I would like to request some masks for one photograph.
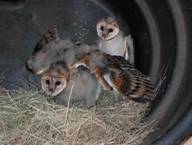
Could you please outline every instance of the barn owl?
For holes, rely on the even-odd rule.
[[[138,102],[151,102],[154,98],[155,96],[154,89],[151,84],[150,80],[143,74],[138,70],[128,63],[123,57],[119,56],[112,56],[97,50],[88,53],[80,57],[79,60],[70,66],[72,68],[78,68],[79,66],[83,66],[89,69],[91,73],[95,75],[99,83],[100,83],[104,90],[113,90],[118,93],[124,96],[127,96],[128,98]]]
[[[98,45],[99,49],[105,53],[112,55],[123,56],[130,64],[134,65],[134,53],[133,40],[131,36],[132,35],[125,36],[122,30],[121,31],[119,25],[117,22],[114,18],[110,17],[106,18],[104,18],[98,21],[97,23],[96,30],[97,28],[97,33],[100,39],[99,38]]]
[[[44,33],[36,45],[31,56],[30,57],[27,61],[26,64],[27,69],[36,75],[40,75],[42,74],[49,69],[50,65],[59,61],[65,61],[67,64],[68,65],[73,62],[76,58],[76,56],[77,56],[83,53],[87,52],[91,49],[93,49],[93,48],[86,44],[81,44],[72,40],[68,38],[64,39],[61,39],[59,36],[58,31],[56,26],[52,26]],[[94,48],[95,50],[96,48],[96,47]]]
[[[42,75],[41,80],[41,85],[43,90],[47,95],[54,96],[56,103],[63,104],[67,104],[69,100],[71,88],[73,87],[72,93],[71,96],[71,101],[84,100],[86,105],[88,107],[92,106],[96,104],[96,101],[101,91],[100,85],[97,82],[95,77],[87,70],[83,68],[80,68],[74,71],[75,70],[70,70],[65,63],[66,62],[56,62],[50,66],[49,70]]]

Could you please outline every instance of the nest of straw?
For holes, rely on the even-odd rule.
[[[139,145],[142,141],[152,130],[152,123],[143,121],[143,117],[147,108],[147,104],[141,104],[130,101],[127,102],[123,101],[114,103],[111,99],[111,94],[107,93],[102,94],[101,98],[96,106],[88,109],[80,107],[76,105],[69,107],[58,105],[51,101],[48,101],[46,96],[37,90],[27,91],[23,90],[17,91],[4,91],[0,96],[0,144],[5,145]]]

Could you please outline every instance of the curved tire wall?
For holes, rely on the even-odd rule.
[[[14,89],[17,84],[21,85],[20,81],[23,77],[35,79],[24,69],[25,62],[31,54],[36,43],[42,33],[47,29],[50,24],[54,23],[58,24],[61,34],[63,38],[69,37],[73,37],[82,41],[93,43],[96,38],[95,24],[99,18],[108,15],[113,15],[122,22],[122,28],[133,35],[135,47],[136,67],[146,74],[150,75],[154,84],[158,85],[163,78],[157,98],[148,116],[150,120],[158,120],[158,129],[146,138],[143,144],[150,145],[150,144],[167,145],[178,144],[185,134],[190,131],[191,114],[189,112],[192,101],[192,91],[191,87],[192,83],[192,26],[192,1],[186,0],[131,0],[127,1],[123,0],[74,0],[56,0],[52,1],[46,0],[42,1],[38,0],[23,0],[13,4],[11,0],[7,3],[3,3],[0,7],[0,15],[1,19],[0,28],[1,32],[0,39],[0,64],[1,72],[7,71],[6,77],[7,81],[3,86]],[[81,29],[86,27],[89,29]]]

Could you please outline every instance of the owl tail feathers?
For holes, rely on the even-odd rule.
[[[114,76],[114,73],[111,78],[114,87],[117,92],[124,96],[127,96],[129,100],[130,99],[137,102],[143,103],[152,102],[154,99],[156,95],[155,90],[152,86],[149,80],[147,80],[143,81],[141,78],[138,80],[134,80],[135,78],[127,76],[126,74],[117,74],[117,72]]]
[[[153,102],[154,98],[155,98],[155,94],[154,89],[150,88],[145,88],[145,86],[141,86],[133,90],[127,89],[127,91],[125,92],[121,92],[121,94],[128,97],[128,99],[132,100],[136,102],[143,103],[148,103]]]
[[[129,95],[128,98],[136,102],[143,103],[150,103],[154,101],[155,95],[154,91],[152,89],[151,92],[145,92],[145,94],[141,95]]]
[[[140,81],[142,82],[137,82],[135,85],[135,87],[130,87],[134,89],[127,90],[126,94],[125,95],[130,99],[137,102],[144,103],[149,103],[153,102],[153,99],[154,101],[156,95],[154,87],[153,88],[150,82],[144,82]],[[133,84],[132,82],[131,84]]]

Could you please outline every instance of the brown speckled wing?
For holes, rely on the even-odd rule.
[[[113,72],[111,76],[113,84],[115,85],[117,90],[123,95],[126,96],[131,99],[138,102],[150,102],[154,100],[155,94],[154,88],[151,83],[149,79],[143,74],[138,70],[131,65],[122,57],[115,56],[111,56],[107,55],[106,59],[108,64],[108,66],[111,70]]]
[[[125,96],[128,96],[125,94],[127,94],[131,91],[130,78],[125,71],[118,69],[114,70],[116,69],[110,69],[111,73],[111,78],[112,82],[114,85],[116,89],[116,91],[117,89],[119,93]]]
[[[128,97],[136,101],[145,102],[150,102],[154,100],[155,94],[154,89],[150,81],[150,80],[147,79],[144,75],[140,75],[140,73],[134,73],[130,71],[127,71],[128,75],[129,73],[130,81],[131,91],[129,91],[129,94],[127,94]],[[136,71],[135,69],[134,72]]]
[[[55,25],[51,26],[48,28],[48,29],[42,36],[38,43],[37,43],[33,52],[33,55],[39,51],[48,43],[59,38],[57,28],[57,26]]]
[[[124,69],[124,68],[128,69],[126,68],[130,69],[134,68],[134,66],[130,64],[126,59],[125,61],[125,58],[121,56],[113,56],[106,54],[104,54],[104,58],[106,58],[104,60],[105,64],[109,66],[109,67],[118,68]]]

